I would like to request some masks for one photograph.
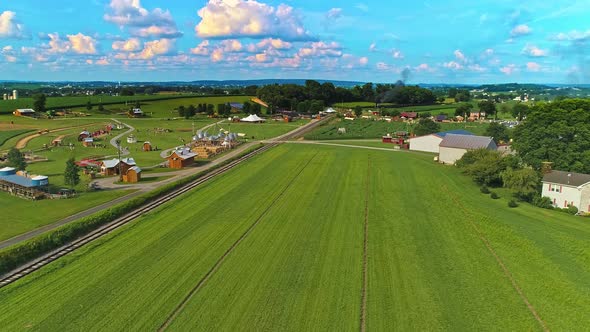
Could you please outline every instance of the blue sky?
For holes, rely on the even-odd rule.
[[[34,0],[0,1],[0,62],[1,80],[68,80],[161,81],[217,79],[301,78],[394,82],[409,68],[408,83],[487,83],[514,82],[549,83],[590,83],[590,20],[590,4],[586,1],[514,1],[510,0],[450,1],[345,0],[336,2],[320,1],[212,0],[208,1],[116,0],[99,0],[85,1],[55,0],[50,3]]]

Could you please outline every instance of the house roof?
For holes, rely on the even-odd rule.
[[[403,112],[399,115],[402,117],[411,118],[416,118],[417,116],[417,112]]]
[[[443,114],[440,114],[436,116],[436,119],[439,120],[445,120],[447,119],[447,115]]]
[[[574,186],[580,186],[590,182],[590,175],[588,174],[552,170],[552,171],[544,175],[543,182],[547,182],[560,184]]]
[[[176,156],[184,160],[196,157],[197,155],[198,154],[193,152],[188,148],[178,148],[172,151],[172,152],[168,158],[169,158],[174,154],[176,154]]]
[[[34,113],[36,112],[32,109],[28,108],[29,109],[19,109],[15,110],[18,111],[20,113]]]
[[[466,149],[472,149],[487,148],[491,145],[495,148],[496,146],[491,137],[479,136],[472,135],[468,135],[446,134],[443,139],[439,146],[444,147]]]
[[[435,133],[434,135],[435,135],[442,138],[449,134],[464,135],[474,135],[474,134],[466,130],[460,129],[456,129],[458,130],[453,130]]]
[[[2,180],[25,187],[29,188],[38,186],[34,184],[33,183],[33,179],[31,178],[26,177],[14,174],[10,175],[2,176],[0,176],[0,180]]]
[[[105,160],[101,163],[107,168],[113,168],[117,166],[119,162],[119,159],[115,159],[117,158],[110,160]],[[128,165],[132,166],[136,166],[136,163],[133,158],[125,158],[121,159],[121,161]]]
[[[131,170],[135,171],[136,173],[140,173],[141,171],[141,170],[138,166],[134,166],[130,168],[129,167],[128,172]]]

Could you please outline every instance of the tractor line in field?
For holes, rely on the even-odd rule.
[[[368,281],[368,226],[369,204],[369,187],[371,164],[370,156],[369,154],[367,163],[368,163],[365,186],[365,199],[363,231],[363,250],[362,273],[361,307],[360,318],[360,331],[365,332],[366,330],[367,297]]]
[[[160,327],[159,326],[158,331],[165,331],[179,314],[181,313],[188,303],[215,273],[219,269],[226,259],[238,246],[248,236],[267,214],[276,203],[283,197],[285,193],[295,182],[312,161],[314,160],[318,153],[316,152],[294,176],[275,198],[274,198],[270,204],[248,228],[244,232],[223,254],[215,263],[211,268],[197,283],[189,292],[185,297],[175,308]]]

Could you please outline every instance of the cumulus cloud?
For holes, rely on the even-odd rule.
[[[511,30],[510,35],[513,37],[517,37],[527,35],[531,33],[533,31],[532,30],[528,25],[524,24],[521,24],[516,26]]]
[[[377,50],[377,44],[374,42],[370,44],[369,49],[370,52],[376,52]]]
[[[369,8],[367,4],[363,3],[357,3],[355,6],[355,8],[361,11],[366,13],[367,12],[369,11]]]
[[[208,56],[210,52],[209,47],[209,42],[208,40],[204,40],[198,45],[190,50],[192,54],[202,56]]]
[[[528,44],[523,48],[522,53],[524,54],[531,57],[544,57],[548,55],[548,51],[546,50],[541,49],[536,46]]]
[[[463,52],[458,49],[454,51],[455,58],[459,61],[463,63],[467,62],[467,59]]]
[[[219,62],[223,60],[224,58],[224,54],[222,49],[218,48],[216,49],[215,49],[211,55],[211,60],[214,62]]]
[[[315,39],[303,26],[300,18],[290,6],[281,3],[277,8],[252,0],[211,0],[197,13],[201,20],[195,28],[196,33],[200,38],[219,39],[227,39],[247,37],[254,38],[278,38],[288,41],[310,41]]]
[[[84,35],[81,33],[74,35],[67,35],[72,51],[79,54],[96,54],[96,40],[89,36]]]
[[[576,41],[585,40],[589,38],[590,38],[590,30],[585,31],[581,31],[573,30],[572,31],[564,33],[559,33],[550,37],[550,40],[559,41]]]
[[[148,60],[153,58],[159,55],[165,55],[170,54],[173,50],[175,45],[173,40],[167,39],[161,39],[157,40],[145,42],[142,51],[138,53],[129,53],[129,59],[135,59]]]
[[[392,55],[394,59],[404,59],[404,54],[399,50],[395,49],[393,50],[392,51]]]
[[[13,47],[9,45],[4,47],[0,50],[0,54],[4,57],[7,62],[9,62],[13,63],[17,61],[16,52]]]
[[[470,71],[475,72],[479,72],[479,73],[487,71],[487,68],[483,67],[478,64],[472,64],[467,67]]]
[[[443,64],[444,67],[453,70],[458,70],[463,69],[463,65],[462,65],[459,63],[454,61],[450,61]]]
[[[341,8],[331,8],[326,14],[326,18],[329,19],[333,20],[342,17],[342,13],[343,9]]]
[[[308,47],[304,47],[299,50],[298,55],[301,57],[310,57],[314,56],[331,57],[342,57],[342,47],[338,43],[334,42],[326,43],[321,41],[319,42],[315,42],[311,43]]]
[[[28,36],[25,30],[23,25],[19,23],[15,18],[17,13],[10,11],[5,11],[0,14],[0,38],[27,38]]]
[[[137,38],[130,38],[130,39],[122,41],[117,41],[113,42],[112,47],[113,50],[118,51],[129,52],[133,52],[137,51],[141,49],[141,43],[139,39]]]
[[[268,38],[263,40],[256,44],[256,46],[260,49],[271,47],[278,50],[287,50],[292,48],[292,43],[284,41],[280,39],[279,39]]]
[[[535,62],[528,62],[526,66],[527,66],[528,71],[535,72],[536,72],[540,71],[541,67],[542,66]]]
[[[424,63],[421,64],[413,68],[417,72],[431,72],[435,70],[428,65],[430,64]]]
[[[112,0],[109,6],[110,11],[104,15],[104,19],[121,27],[129,27],[129,31],[134,36],[143,37],[166,38],[177,38],[182,36],[182,32],[178,31],[177,26],[172,16],[168,10],[162,10],[160,7],[150,11],[141,6],[140,0]]]
[[[233,53],[242,51],[243,46],[241,42],[238,40],[233,39],[235,40],[225,40],[221,42],[219,46],[222,48],[225,53]]]
[[[369,60],[367,57],[361,57],[359,60],[359,64],[362,66],[366,66],[368,64]]]
[[[509,64],[509,65],[502,67],[498,70],[501,70],[499,71],[507,75],[510,75],[518,71],[518,69],[515,64]]]

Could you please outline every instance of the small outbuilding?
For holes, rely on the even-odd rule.
[[[14,116],[22,117],[20,116],[34,117],[36,113],[35,112],[33,109],[27,108],[29,109],[16,109],[13,113]]]
[[[195,157],[198,155],[189,149],[191,148],[179,147],[174,150],[167,158],[169,168],[177,169],[181,169],[185,167],[191,166],[195,161]]]
[[[244,105],[241,103],[230,103],[231,112],[234,113],[241,113],[243,110]]]
[[[132,134],[130,134],[127,138],[127,143],[129,144],[133,144],[137,143],[137,138]]]
[[[152,146],[150,142],[149,141],[145,141],[142,146],[142,149],[145,153],[146,152],[152,151]]]
[[[130,183],[136,183],[140,181],[141,179],[141,169],[137,166],[133,166],[128,169],[123,175],[123,182]]]
[[[120,160],[115,158],[116,159],[102,161],[100,165],[101,173],[105,176],[111,176],[119,174],[119,169],[121,170],[121,174],[126,174],[127,170],[132,167],[137,165],[133,158],[124,158]],[[120,163],[120,168],[119,166]]]
[[[93,147],[94,145],[94,139],[92,137],[88,137],[83,139],[82,144],[85,147]]]
[[[80,132],[78,136],[78,141],[82,141],[87,138],[90,137],[91,137],[91,133],[89,131],[83,130],[85,131]]]
[[[463,156],[466,152],[470,150],[483,149],[496,150],[497,147],[492,137],[468,135],[447,134],[439,145],[439,162],[446,164],[453,164]]]

